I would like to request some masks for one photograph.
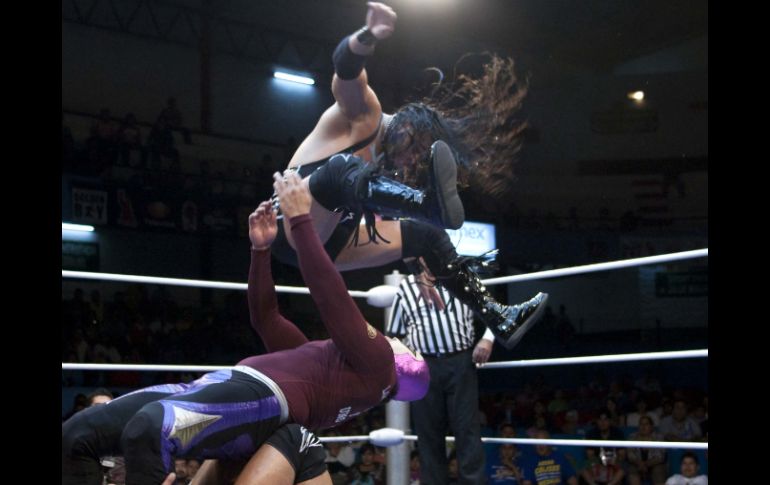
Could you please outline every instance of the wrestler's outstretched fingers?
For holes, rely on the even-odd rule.
[[[252,249],[261,250],[268,248],[275,239],[277,232],[277,218],[270,201],[264,201],[258,207],[249,217],[248,221],[249,225],[249,235],[252,245]]]
[[[266,216],[267,222],[270,224],[276,224],[277,218],[277,212],[271,201],[268,200],[261,203],[259,208],[264,208],[264,212]]]
[[[248,220],[250,227],[258,221],[265,217],[273,211],[272,203],[269,201],[262,201],[259,205],[249,216]]]
[[[267,200],[260,203],[257,209],[257,213],[269,217],[275,213],[273,205],[271,201]]]

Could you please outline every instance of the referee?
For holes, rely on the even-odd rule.
[[[390,320],[386,329],[386,335],[401,338],[406,345],[421,352],[430,370],[431,380],[427,395],[422,400],[410,402],[410,406],[418,440],[421,485],[442,485],[448,483],[448,463],[445,441],[447,423],[454,437],[458,463],[459,484],[484,484],[485,456],[481,440],[478,406],[478,378],[475,363],[487,363],[495,339],[489,328],[474,347],[475,335],[472,310],[451,296],[441,285],[435,285],[435,279],[426,270],[417,276],[410,275],[401,282],[394,301]],[[422,298],[421,287],[436,287],[430,302]]]

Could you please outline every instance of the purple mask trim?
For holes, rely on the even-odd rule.
[[[411,353],[399,353],[394,355],[396,372],[398,385],[398,390],[393,399],[400,401],[414,401],[422,399],[428,391],[430,380],[430,375],[428,367],[425,361],[416,359]]]

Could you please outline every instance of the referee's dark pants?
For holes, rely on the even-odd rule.
[[[457,454],[459,477],[459,484],[482,484],[487,482],[484,475],[485,465],[485,457],[480,432],[477,371],[472,359],[472,348],[454,354],[433,356],[424,354],[424,358],[429,367],[431,376],[429,392],[422,400],[411,403],[411,413],[418,438],[418,445],[420,461],[420,485],[445,485],[448,481],[448,462],[445,444],[445,437],[448,433],[456,437],[455,446]]]

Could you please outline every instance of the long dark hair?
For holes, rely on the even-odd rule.
[[[384,141],[387,162],[389,141],[396,139],[395,133],[406,125],[411,127],[410,131],[416,133],[430,133],[431,142],[441,138],[451,146],[460,168],[459,177],[461,187],[473,186],[492,196],[497,196],[509,189],[514,177],[513,168],[527,122],[518,118],[520,108],[528,90],[528,79],[520,79],[515,72],[513,59],[500,57],[493,53],[486,52],[479,54],[465,54],[455,65],[452,79],[446,81],[442,71],[434,67],[427,70],[438,75],[438,80],[431,85],[430,93],[415,103],[410,103],[399,109],[386,131]],[[463,64],[475,57],[485,57],[479,77],[462,72]],[[406,175],[405,182],[420,184],[425,179],[424,168]],[[399,150],[398,146],[391,146],[390,150]]]

